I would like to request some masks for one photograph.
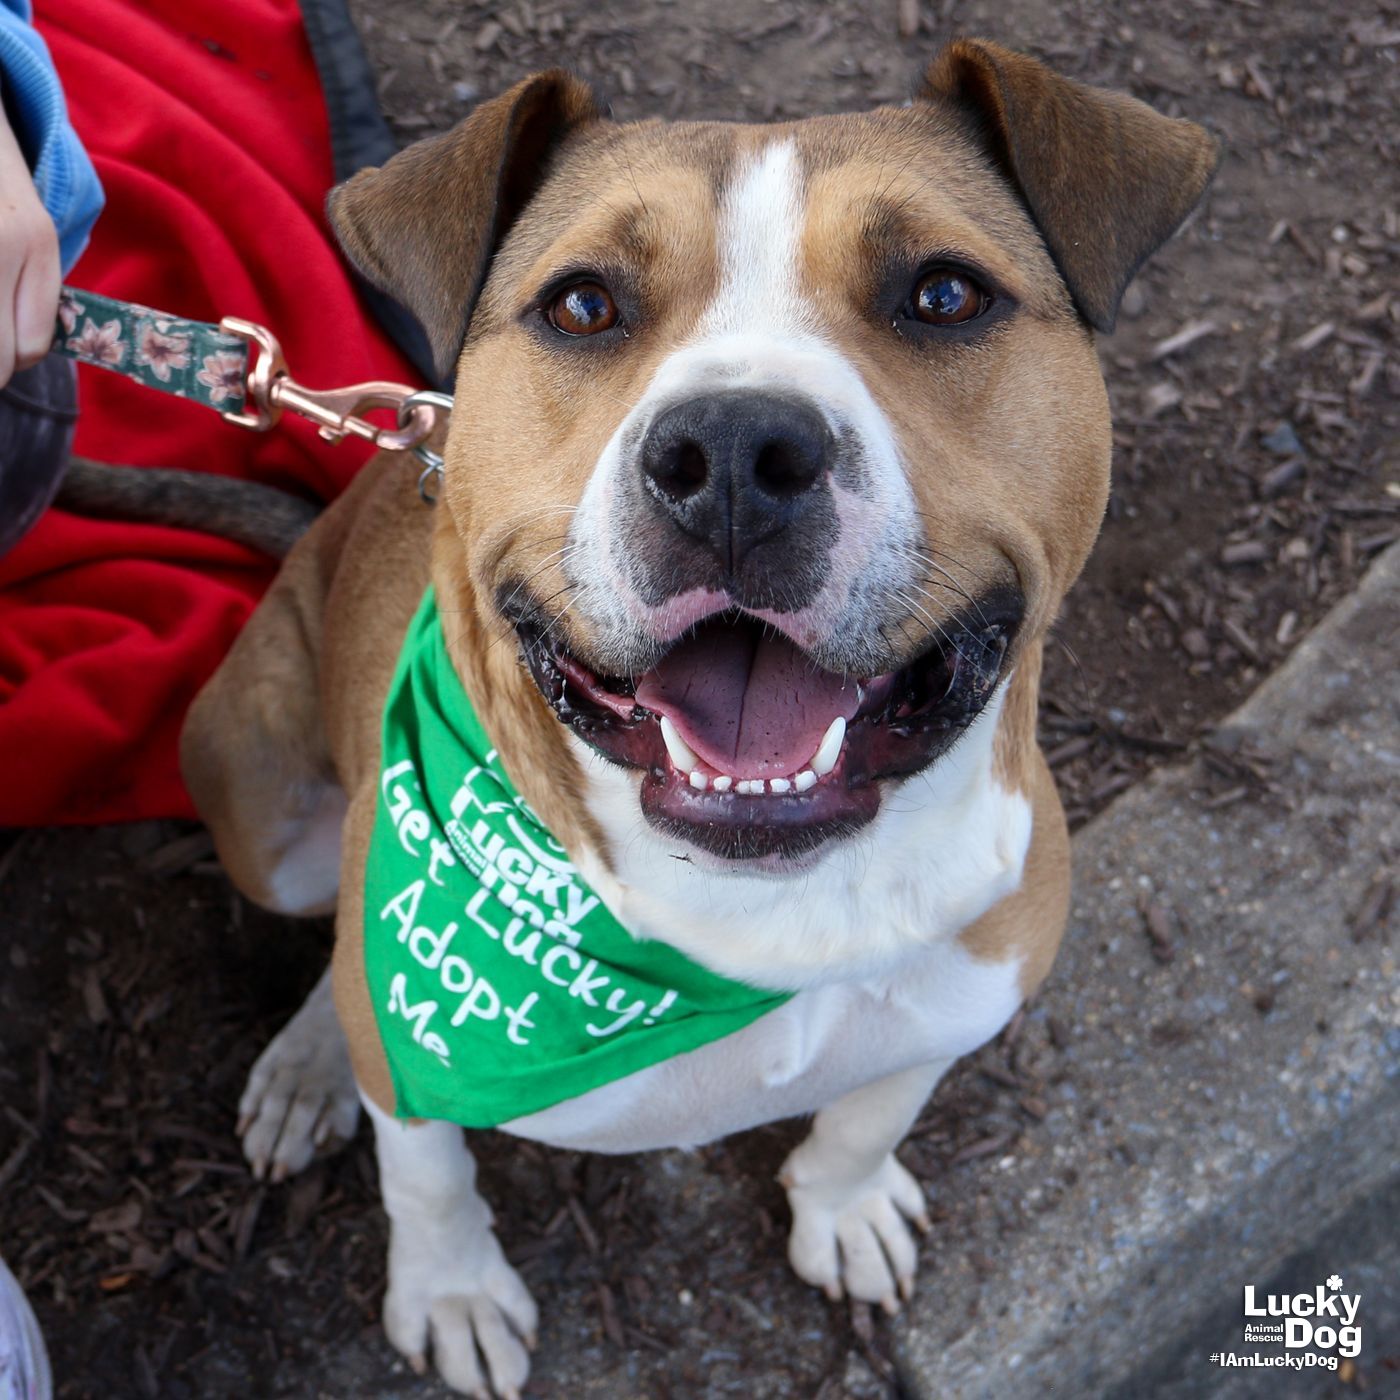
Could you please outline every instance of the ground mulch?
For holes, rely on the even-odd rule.
[[[391,120],[405,139],[446,127],[472,103],[529,71],[563,61],[596,81],[619,114],[775,119],[904,98],[919,67],[954,32],[985,34],[1212,126],[1229,152],[1214,190],[1181,236],[1143,272],[1102,355],[1115,413],[1115,485],[1101,542],[1066,607],[1048,657],[1041,735],[1075,825],[1159,764],[1203,757],[1202,803],[1226,806],[1265,786],[1287,801],[1289,781],[1218,724],[1399,534],[1400,192],[1396,160],[1400,6],[1328,0],[1126,0],[1049,4],[1041,0],[835,0],[817,7],[788,0],[521,0],[512,4],[362,0],[356,6]],[[262,915],[231,892],[197,829],[154,822],[120,830],[0,834],[0,1247],[31,1294],[50,1338],[62,1397],[210,1397],[309,1393],[296,1378],[374,1334],[383,1279],[384,1226],[366,1137],[281,1189],[252,1182],[233,1139],[234,1105],[249,1063],[318,975],[330,931]],[[783,1257],[784,1203],[772,1176],[796,1132],[786,1124],[711,1147],[686,1162],[671,1206],[655,1158],[591,1159],[485,1138],[482,1175],[511,1253],[539,1294],[570,1299],[553,1344],[633,1358],[639,1395],[739,1392],[763,1357],[766,1395],[890,1395],[885,1325],[866,1309],[833,1309],[789,1278]],[[974,1173],[1035,1139],[1068,1027],[1023,1020],[953,1074],[913,1132],[903,1158],[934,1190],[949,1173]],[[1144,935],[1164,960],[1184,935],[1165,911],[1144,907]],[[383,1349],[376,1394],[431,1394]],[[772,1363],[774,1317],[803,1345]],[[936,1227],[923,1267],[959,1244]]]

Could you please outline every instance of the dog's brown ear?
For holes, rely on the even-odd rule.
[[[329,218],[347,256],[370,282],[414,312],[428,337],[439,378],[450,377],[495,250],[538,187],[551,153],[570,132],[600,116],[589,86],[562,70],[549,70],[521,81],[502,95],[482,104],[447,133],[414,143],[380,167],[363,170],[331,192],[327,206]]]
[[[1096,329],[1111,332],[1123,292],[1141,263],[1172,235],[1203,193],[1218,165],[1219,149],[1211,136],[1195,123],[1165,117],[1134,98],[1067,80],[1034,59],[982,40],[959,40],[949,44],[929,66],[921,96],[951,102],[976,116],[998,162],[1016,187],[1039,228],[1083,318]]]

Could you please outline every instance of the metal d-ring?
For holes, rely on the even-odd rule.
[[[444,459],[442,455],[427,447],[426,440],[413,445],[411,450],[425,465],[418,479],[418,489],[421,498],[429,505],[435,504],[439,494],[443,475]],[[426,407],[434,415],[434,426],[438,413],[450,414],[453,407],[452,395],[432,390],[420,390],[408,396],[399,407],[399,422],[403,426],[418,407]]]

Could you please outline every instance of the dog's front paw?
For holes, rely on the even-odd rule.
[[[336,1015],[328,973],[323,976],[294,1017],[269,1044],[252,1067],[239,1107],[238,1130],[246,1157],[256,1177],[279,1181],[305,1168],[317,1153],[353,1137],[361,1108],[345,1038]]]
[[[426,1372],[429,1352],[443,1380],[455,1390],[484,1400],[494,1393],[501,1400],[516,1400],[527,1378],[539,1315],[532,1297],[492,1236],[486,1243],[448,1262],[439,1251],[425,1251],[409,1258],[391,1259],[390,1282],[384,1305],[384,1327],[389,1340],[419,1374]]]
[[[789,1258],[796,1273],[805,1281],[823,1289],[833,1299],[841,1298],[843,1290],[853,1298],[882,1305],[891,1315],[899,1311],[899,1297],[912,1297],[917,1250],[906,1219],[926,1232],[929,1226],[922,1189],[891,1153],[873,1173],[858,1182],[834,1181],[821,1175],[817,1162],[808,1163],[800,1147],[788,1160],[779,1178],[786,1187],[794,1219],[789,1241]]]

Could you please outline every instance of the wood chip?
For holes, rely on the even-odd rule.
[[[1235,786],[1206,798],[1200,803],[1205,810],[1217,810],[1233,804],[1247,797],[1249,790],[1245,785]]]
[[[1261,664],[1263,659],[1258,647],[1243,627],[1232,619],[1224,618],[1221,623],[1221,627],[1233,645],[1250,661],[1256,665]]]
[[[138,862],[138,868],[143,873],[166,877],[183,873],[195,863],[211,856],[214,852],[213,839],[208,831],[202,829],[165,843]]]
[[[952,1156],[949,1163],[956,1165],[975,1160],[999,1152],[1013,1141],[1012,1133],[1003,1133],[981,1139],[961,1149]]]
[[[897,24],[899,36],[905,39],[911,38],[918,33],[920,22],[920,9],[919,0],[898,0],[898,17]]]
[[[117,1205],[94,1213],[88,1220],[89,1231],[100,1234],[123,1234],[136,1230],[141,1223],[143,1208],[139,1200],[132,1199]]]
[[[1264,562],[1271,557],[1272,551],[1264,542],[1256,540],[1246,540],[1228,544],[1221,549],[1219,558],[1222,565],[1226,567],[1235,567]]]
[[[1351,924],[1352,939],[1358,943],[1365,939],[1388,918],[1395,901],[1395,886],[1391,877],[1384,871],[1377,871]]]
[[[1181,351],[1200,340],[1218,331],[1218,324],[1212,320],[1195,320],[1187,323],[1175,333],[1159,342],[1154,346],[1149,356],[1150,362],[1157,362]]]
[[[1257,57],[1252,56],[1244,60],[1243,66],[1257,95],[1265,102],[1272,103],[1275,95],[1272,85],[1264,75],[1260,66]]]
[[[1171,963],[1175,956],[1175,942],[1172,931],[1173,912],[1170,906],[1159,899],[1146,897],[1139,903],[1144,927],[1150,941],[1152,955],[1161,964]]]
[[[1304,474],[1305,467],[1302,457],[1293,457],[1281,463],[1267,473],[1260,479],[1259,488],[1261,496],[1267,500],[1282,494],[1287,488],[1297,482]]]
[[[620,1349],[626,1350],[626,1341],[618,1314],[613,1292],[606,1282],[598,1282],[597,1289],[603,1332]]]
[[[1182,647],[1191,658],[1198,661],[1208,659],[1211,653],[1209,640],[1205,632],[1198,628],[1191,628],[1183,631],[1180,637],[1180,642]]]
[[[1330,338],[1336,332],[1336,324],[1332,321],[1324,321],[1317,324],[1292,342],[1292,348],[1300,352],[1308,352],[1318,347]]]
[[[1067,740],[1049,751],[1046,755],[1046,761],[1052,770],[1089,751],[1093,745],[1093,738],[1089,736],[1079,736]]]
[[[1369,392],[1386,358],[1382,350],[1376,349],[1368,352],[1358,373],[1348,384],[1348,392],[1358,398],[1363,397]]]
[[[89,966],[85,971],[82,982],[82,993],[85,1009],[89,1019],[95,1025],[102,1025],[111,1017],[96,966]]]
[[[586,1213],[582,1203],[576,1195],[570,1195],[567,1201],[567,1207],[589,1253],[597,1255],[600,1251],[599,1239]]]
[[[1176,385],[1168,381],[1163,381],[1147,388],[1143,394],[1143,418],[1149,422],[1182,402],[1183,393]]]

